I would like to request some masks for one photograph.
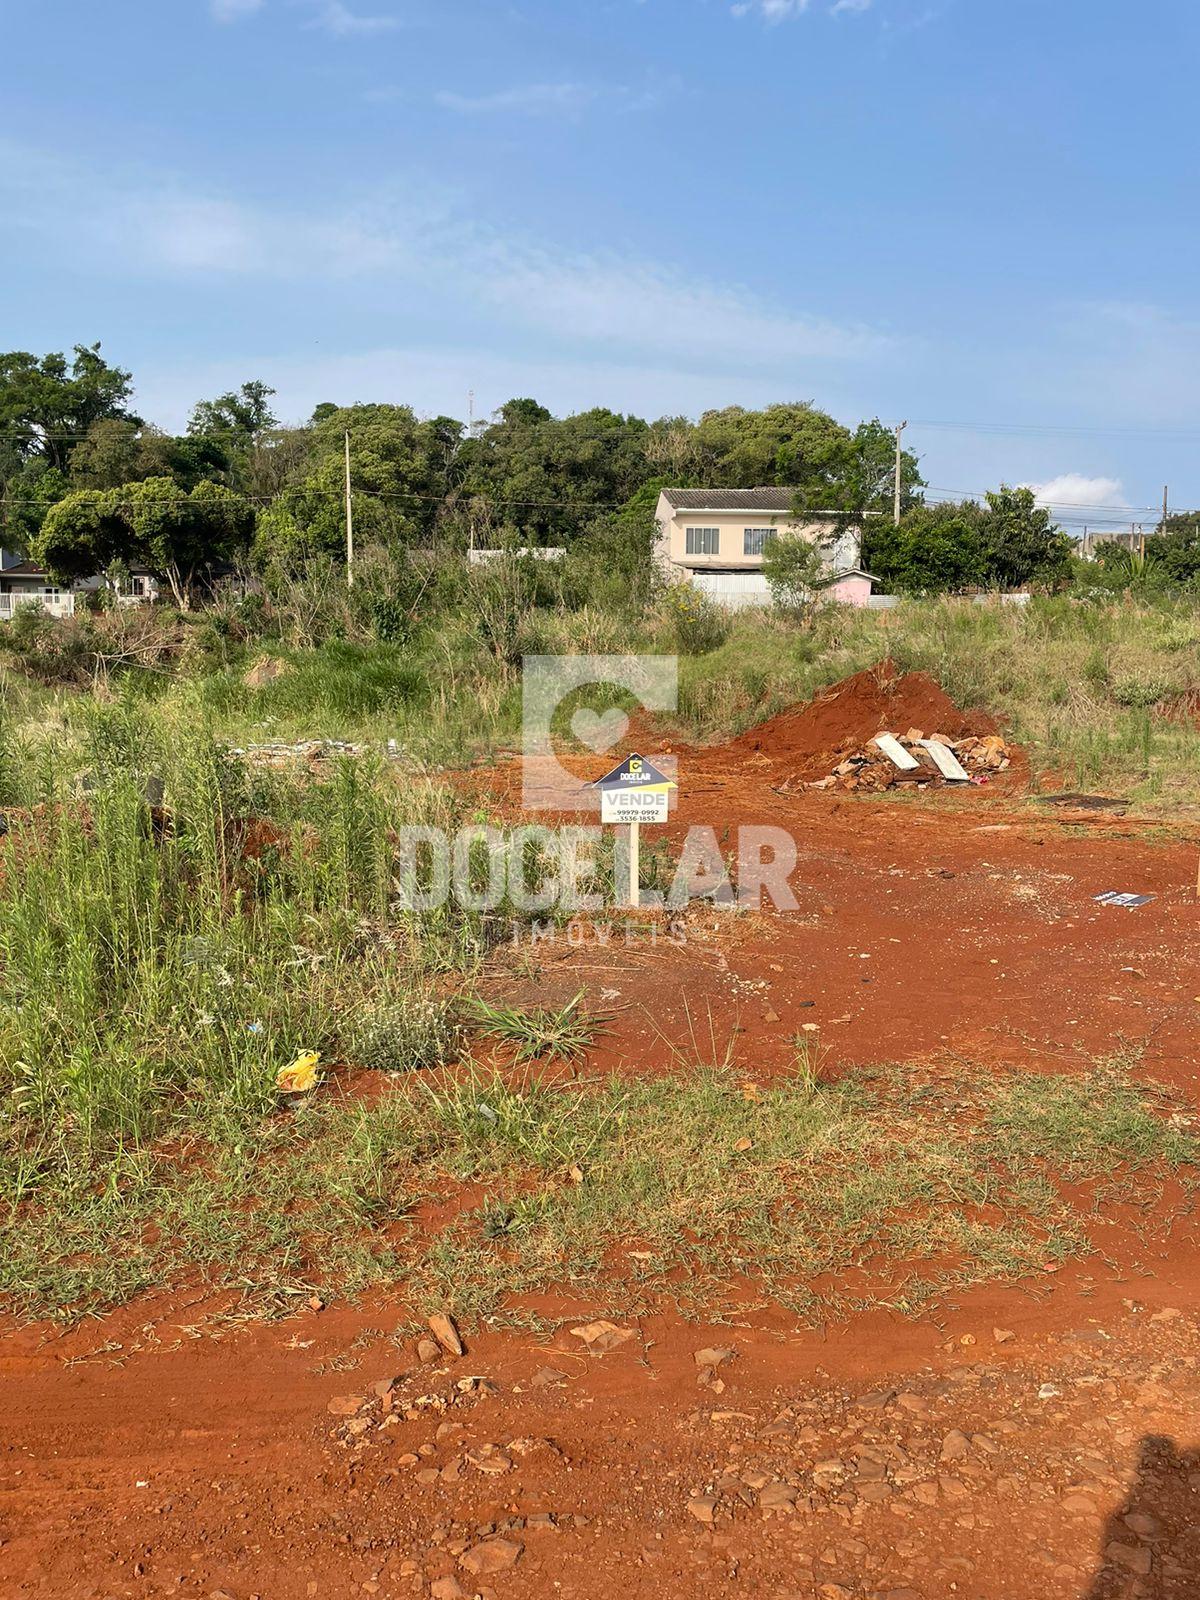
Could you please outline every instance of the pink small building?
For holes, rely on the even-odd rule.
[[[837,603],[861,607],[867,606],[871,597],[873,584],[878,581],[869,573],[859,568],[850,568],[839,572],[833,580],[823,588],[822,593],[829,599]]]

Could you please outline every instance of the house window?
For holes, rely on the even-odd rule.
[[[744,555],[749,556],[759,556],[763,554],[766,543],[773,537],[775,530],[771,528],[745,528],[744,533]]]
[[[714,527],[704,527],[702,528],[686,528],[685,533],[685,552],[689,555],[717,555],[719,551],[719,529]]]

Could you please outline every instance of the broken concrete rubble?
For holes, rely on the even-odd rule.
[[[969,736],[956,740],[936,731],[929,733],[914,727],[899,735],[880,735],[861,746],[840,752],[841,758],[827,776],[808,783],[785,782],[780,786],[785,792],[794,788],[858,790],[884,790],[901,786],[942,786],[946,781],[926,746],[934,744],[944,746],[975,781],[985,780],[988,775],[1008,770],[1011,764],[1011,746],[999,735]],[[886,748],[893,741],[916,765],[902,767]]]

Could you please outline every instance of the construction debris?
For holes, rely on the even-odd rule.
[[[313,765],[339,757],[359,757],[377,752],[389,761],[409,761],[409,756],[394,739],[388,739],[382,748],[333,738],[305,739],[294,743],[276,739],[230,748],[230,754],[253,765],[275,768],[285,768],[301,762]]]
[[[901,735],[881,734],[861,746],[837,752],[842,757],[827,776],[806,783],[787,780],[779,787],[785,792],[797,788],[859,790],[883,790],[898,786],[939,786],[947,782],[986,782],[990,774],[1006,771],[1011,764],[1011,750],[1002,736],[991,733],[954,739],[937,731],[929,734],[914,726]]]

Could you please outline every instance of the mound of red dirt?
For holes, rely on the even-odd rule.
[[[829,772],[842,751],[863,746],[881,731],[902,734],[911,727],[956,740],[972,735],[979,737],[998,732],[995,720],[981,711],[962,712],[934,679],[924,672],[899,673],[892,662],[886,661],[829,687],[805,705],[790,708],[747,732],[726,747],[732,755],[761,757],[799,778],[820,777]]]

